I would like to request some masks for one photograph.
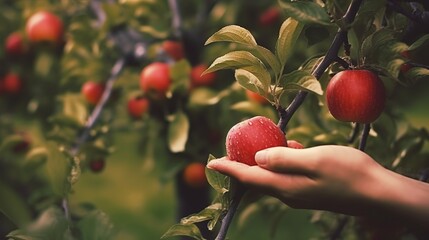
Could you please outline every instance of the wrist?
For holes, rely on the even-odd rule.
[[[421,229],[428,228],[429,224],[429,184],[424,183],[383,168],[378,178],[383,180],[378,181],[380,191],[374,195],[373,200],[381,211],[381,213],[390,217],[397,218],[402,222],[410,226],[416,226]]]

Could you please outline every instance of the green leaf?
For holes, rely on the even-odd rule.
[[[49,153],[48,156],[47,167],[48,177],[55,193],[61,196],[65,196],[68,192],[70,188],[70,183],[68,179],[71,169],[71,161],[60,151],[58,146],[53,142],[48,142],[46,145]]]
[[[113,224],[107,215],[103,212],[99,210],[94,210],[82,219],[77,225],[82,235],[81,238],[83,240],[105,240],[112,239],[114,232]]]
[[[252,115],[258,115],[265,116],[271,119],[276,119],[277,117],[277,113],[272,107],[268,106],[263,106],[259,104],[256,104],[250,101],[242,101],[236,103],[231,106],[231,109],[237,111],[245,113],[248,113]]]
[[[219,101],[213,101],[212,99],[216,97],[217,93],[211,89],[206,87],[198,87],[191,91],[189,99],[188,105],[192,108],[203,106],[207,106],[216,104]]]
[[[78,94],[66,94],[61,97],[61,100],[63,104],[63,108],[62,113],[65,116],[75,120],[77,122],[82,126],[85,124],[89,115],[86,103],[83,101],[82,97]]]
[[[269,50],[263,47],[258,45],[252,34],[246,29],[242,27],[235,25],[231,25],[223,28],[214,34],[206,41],[206,45],[211,43],[218,42],[230,42],[240,44],[244,46],[238,47],[239,50],[244,50],[250,52],[258,58],[260,58],[263,62],[271,67],[277,75],[281,70],[281,66],[278,60],[274,54]]]
[[[291,55],[294,48],[294,44],[295,44],[302,31],[304,24],[291,18],[287,18],[283,23],[280,29],[279,34],[276,45],[276,52],[275,52],[277,57],[280,61],[281,65],[283,66]]]
[[[312,75],[308,72],[303,70],[296,70],[292,72],[284,75],[283,75],[280,81],[280,85],[285,89],[283,90],[304,90],[312,92],[322,96],[323,92],[323,91],[319,81]]]
[[[28,168],[36,168],[46,162],[48,158],[49,154],[46,148],[44,147],[39,147],[35,148],[32,148],[27,154],[24,161],[24,166]]]
[[[218,212],[222,212],[223,208],[221,203],[215,203],[211,205],[210,205],[198,213],[190,215],[181,219],[180,223],[183,224],[192,224],[214,219],[218,213]]]
[[[69,222],[64,215],[63,211],[55,207],[50,207],[43,212],[34,223],[33,221],[29,226],[24,229],[17,230],[12,232],[8,234],[7,238],[17,239],[46,240],[57,239],[66,240],[70,240],[74,239],[70,235],[69,226]]]
[[[194,224],[176,224],[171,227],[167,231],[161,238],[162,239],[178,236],[188,236],[198,240],[205,240],[205,239],[202,235],[198,227]]]
[[[331,24],[329,16],[326,12],[321,6],[314,2],[294,1],[292,2],[284,0],[280,0],[279,3],[281,7],[285,10],[288,15],[297,20],[304,23],[312,23],[324,25],[328,25]]]
[[[0,152],[7,151],[9,151],[14,147],[26,140],[24,136],[20,134],[15,134],[8,136],[3,139],[2,140],[0,146]]]
[[[182,152],[186,149],[185,148],[188,138],[190,125],[189,120],[185,113],[182,111],[178,111],[177,113],[168,117],[168,119],[170,123],[168,129],[168,141],[169,149],[174,153]]]
[[[208,182],[212,187],[214,190],[220,194],[224,194],[229,191],[229,178],[222,174],[217,171],[216,171],[206,168],[205,171]],[[216,158],[210,154],[208,161],[208,162]]]
[[[6,184],[0,181],[0,211],[3,214],[17,226],[23,226],[31,221],[32,217],[31,215],[31,211],[29,207],[24,200],[20,197],[18,193],[16,192]]]
[[[175,92],[176,90],[183,91],[188,91],[190,84],[189,75],[191,71],[191,66],[187,60],[181,60],[179,61],[174,63],[170,68],[170,75],[172,79],[172,86],[170,87],[171,91]]]
[[[419,81],[427,81],[429,78],[429,69],[425,68],[418,67],[414,67],[407,71],[405,75],[407,79],[410,79],[411,83],[412,84],[413,84]]]
[[[225,27],[224,27],[215,33],[210,37],[209,37],[205,43],[205,45],[216,42],[230,42],[248,45],[255,46],[257,45],[256,41],[252,34],[246,29],[240,26],[234,25],[230,25]]]
[[[416,41],[413,44],[412,43],[408,49],[410,51],[416,50],[421,47],[428,44],[429,42],[429,34],[427,34],[421,37]]]
[[[239,69],[235,70],[235,78],[239,84],[245,88],[258,93],[263,96],[267,95],[267,92],[265,92],[263,87],[259,80],[258,80],[256,76],[248,71],[242,69]]]
[[[363,41],[361,49],[361,57],[363,58],[370,59],[370,60],[374,58],[374,54],[381,48],[386,49],[386,45],[390,42],[394,40],[394,32],[390,30],[386,29],[382,29],[378,31],[377,31],[370,35]]]
[[[249,52],[245,51],[234,51],[226,54],[216,59],[211,65],[204,73],[216,71],[222,69],[243,69],[248,71],[255,75],[263,87],[264,91],[268,91],[268,89],[271,83],[271,77],[265,66],[262,61]]]

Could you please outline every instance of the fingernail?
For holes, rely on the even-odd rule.
[[[210,169],[214,170],[216,165],[216,163],[220,160],[213,159],[215,160],[211,160],[211,161],[207,163],[206,167],[209,169]]]
[[[262,151],[258,151],[255,155],[255,159],[256,163],[260,166],[265,166],[267,163],[267,157],[268,151],[266,150],[260,150]]]

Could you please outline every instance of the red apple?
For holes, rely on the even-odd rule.
[[[383,83],[377,75],[370,71],[366,70],[346,70],[336,74],[329,82],[326,91],[327,106],[332,115],[338,120],[348,122],[354,122],[367,124],[376,120],[380,115],[384,109],[386,95]]]
[[[281,12],[279,8],[275,7],[271,7],[263,11],[259,17],[258,22],[261,26],[271,26],[280,20]]]
[[[205,173],[205,165],[201,163],[194,162],[186,166],[183,172],[183,177],[184,181],[187,185],[192,187],[195,188],[199,188],[204,187],[207,183],[207,179]]]
[[[104,85],[101,83],[96,82],[92,81],[89,81],[84,83],[81,89],[81,93],[87,101],[91,104],[95,105],[98,103],[101,98],[104,91]]]
[[[251,101],[252,101],[262,104],[268,104],[269,102],[266,98],[257,93],[247,89],[245,91],[247,98]]]
[[[1,82],[1,87],[3,92],[10,94],[16,94],[20,92],[22,88],[22,81],[20,77],[16,74],[14,73],[10,73],[6,75]]]
[[[149,101],[147,98],[139,97],[135,97],[130,99],[129,98],[127,106],[129,115],[135,118],[140,118],[144,115],[143,114],[147,112],[149,107]]]
[[[26,46],[25,46],[22,34],[18,32],[13,32],[15,33],[11,33],[7,38],[5,44],[5,52],[10,56],[18,56],[23,55],[26,51]]]
[[[101,158],[99,159],[95,159],[90,161],[89,166],[92,172],[97,173],[101,172],[104,169],[105,165],[105,160]]]
[[[191,83],[193,87],[204,86],[209,86],[213,83],[216,78],[216,74],[213,72],[207,73],[203,75],[201,74],[209,67],[205,64],[200,64],[193,67],[192,67],[190,75],[191,79]]]
[[[184,51],[182,43],[178,41],[170,40],[165,40],[162,44],[162,49],[173,59],[177,61],[183,58],[184,58]]]
[[[34,43],[41,42],[48,42],[56,44],[60,44],[63,40],[63,36],[64,32],[62,20],[54,14],[47,11],[39,11],[34,14],[27,20],[26,27],[26,33],[29,41]]]
[[[256,165],[255,158],[256,152],[268,148],[278,146],[287,146],[287,141],[285,135],[281,130],[274,122],[267,118],[262,116],[257,116],[238,123],[231,128],[228,133],[226,139],[226,147],[227,155],[230,160],[236,161],[250,165]]]
[[[141,71],[140,78],[140,87],[143,92],[153,92],[160,96],[164,96],[168,90],[171,84],[170,72],[169,65],[165,63],[159,62],[155,62],[148,65]]]

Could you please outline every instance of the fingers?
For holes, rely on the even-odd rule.
[[[218,171],[221,173],[234,178],[243,183],[254,188],[256,188],[275,196],[284,195],[292,195],[302,188],[307,188],[312,186],[315,184],[313,180],[303,175],[292,175],[276,173],[260,167],[258,166],[251,166],[241,163],[235,161],[231,161],[224,157],[224,158],[212,160],[207,165],[208,168]]]
[[[318,160],[318,153],[315,153],[313,149],[298,149],[283,147],[274,147],[268,149],[262,150],[256,153],[255,158],[256,161],[259,166],[266,169],[277,172],[303,173],[304,174],[313,174],[316,169],[317,164]]]

